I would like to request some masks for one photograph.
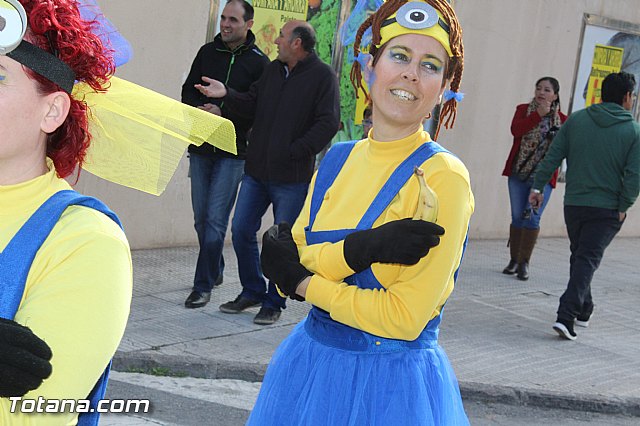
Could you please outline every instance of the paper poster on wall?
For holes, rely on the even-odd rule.
[[[611,72],[625,71],[634,74],[638,84],[635,89],[637,94],[640,84],[640,25],[586,14],[584,18],[584,26],[581,44],[579,49],[570,107],[568,112],[573,112],[600,101],[599,94],[602,79]],[[640,113],[637,102],[633,106],[632,114],[637,118]]]
[[[602,82],[606,76],[612,73],[620,72],[621,68],[624,49],[622,48],[596,44],[594,49],[594,53],[585,101],[585,107],[601,102],[601,88]]]
[[[274,40],[278,37],[281,28],[287,21],[294,20],[306,21],[308,6],[308,0],[254,0],[251,2],[254,9],[254,24],[252,29],[256,38],[256,45],[272,60],[277,57],[277,47]]]

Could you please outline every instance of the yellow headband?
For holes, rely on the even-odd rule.
[[[412,1],[405,4],[398,9],[396,13],[382,23],[380,31],[381,40],[380,45],[382,45],[393,38],[405,34],[414,34],[425,35],[433,38],[441,44],[451,58],[453,56],[450,45],[449,38],[449,26],[444,20],[440,12],[430,5],[421,1]]]

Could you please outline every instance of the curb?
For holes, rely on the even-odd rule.
[[[205,360],[192,356],[176,356],[145,352],[123,352],[117,351],[113,359],[112,369],[121,372],[140,372],[157,375],[211,379],[232,379],[253,382],[259,382],[263,380],[267,365],[258,363],[235,362],[224,360]]]
[[[464,400],[488,403],[497,403],[518,406],[527,406],[599,413],[640,417],[640,398],[614,398],[591,394],[581,394],[569,395],[557,392],[471,382],[459,382],[460,391]],[[257,363],[236,362],[224,360],[203,360],[199,357],[166,355],[149,352],[118,352],[114,355],[112,369],[121,372],[139,372],[156,375],[213,379],[232,379],[253,382],[262,381],[268,365]]]
[[[498,403],[519,406],[527,406],[578,411],[587,411],[596,413],[640,417],[640,398],[619,398],[590,394],[579,394],[569,395],[564,393],[542,390],[469,382],[459,382],[460,391],[463,399],[489,403]]]

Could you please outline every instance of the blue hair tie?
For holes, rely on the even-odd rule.
[[[450,89],[446,89],[443,95],[445,103],[446,102],[452,99],[456,99],[456,102],[460,102],[462,101],[464,97],[464,93],[451,91]]]
[[[369,89],[371,88],[375,80],[375,74],[373,71],[369,72],[366,69],[367,65],[371,59],[372,55],[368,53],[359,52],[357,57],[354,59],[360,64],[361,68],[363,77]]]
[[[365,53],[359,52],[357,58],[356,56],[356,61],[360,63],[361,68],[364,69],[367,65],[369,61],[372,57],[372,55],[368,53]]]

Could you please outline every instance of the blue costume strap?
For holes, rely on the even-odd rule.
[[[468,230],[467,228],[467,233],[465,236],[465,240],[464,240],[462,253],[459,265],[454,274],[454,283],[455,281],[456,283],[460,268],[460,267],[462,263],[466,249],[468,241]]]
[[[374,200],[367,211],[363,216],[356,229],[360,230],[372,228],[374,223],[388,206],[400,190],[413,175],[415,166],[419,166],[434,155],[440,152],[449,152],[435,142],[433,142],[423,144],[401,163],[391,175]]]
[[[357,141],[349,141],[334,144],[325,156],[320,165],[318,170],[310,207],[310,218],[308,228],[309,232],[312,228],[317,214],[326,193],[329,188],[334,182],[346,160],[354,147]]]
[[[102,202],[94,198],[82,195],[72,190],[63,190],[54,194],[40,206],[15,235],[0,255],[0,301],[0,317],[8,319],[14,319],[23,295],[29,271],[39,249],[47,238],[67,207],[74,205],[85,206],[101,212],[108,216],[122,228],[122,225],[117,216]],[[89,395],[90,406],[95,409],[105,393],[111,365],[111,361]],[[78,418],[78,426],[93,426],[98,424],[100,414],[94,409],[94,413],[81,413]]]

